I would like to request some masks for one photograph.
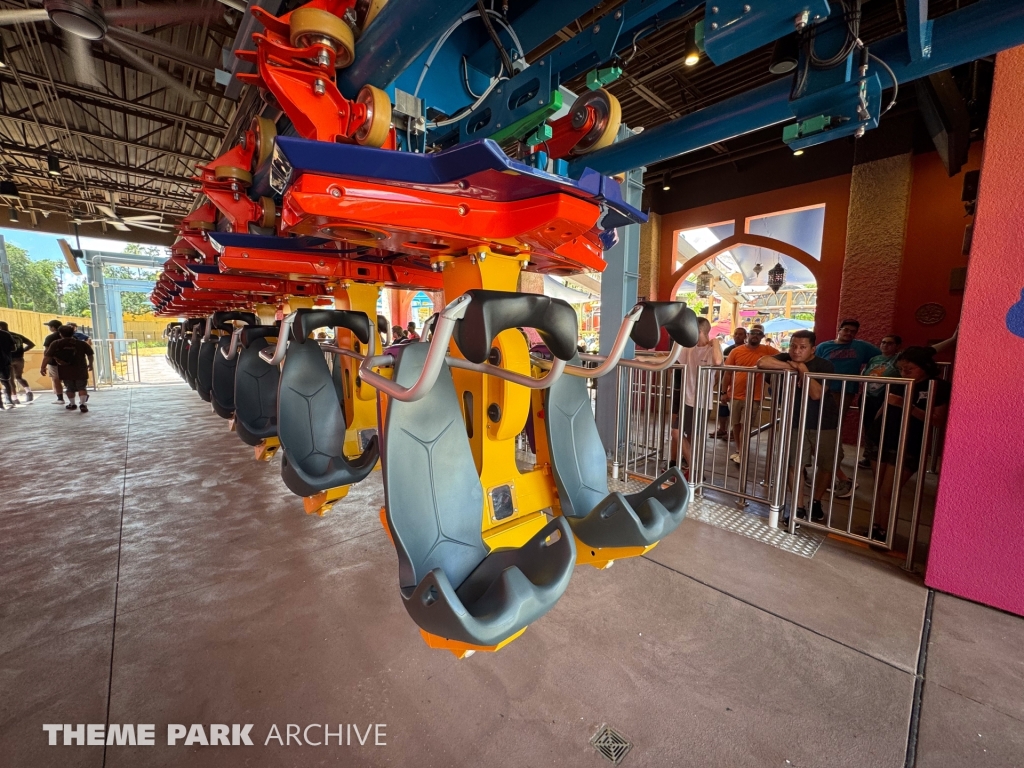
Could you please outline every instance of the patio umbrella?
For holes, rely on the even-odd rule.
[[[769,321],[764,324],[764,330],[766,334],[782,333],[800,330],[808,330],[813,328],[814,324],[812,321],[797,320],[783,317],[778,317]]]

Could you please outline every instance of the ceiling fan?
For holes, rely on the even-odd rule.
[[[77,80],[81,84],[99,87],[100,81],[90,49],[92,41],[101,41],[135,68],[153,77],[164,85],[192,101],[200,99],[193,91],[180,81],[134,52],[125,43],[148,49],[159,54],[161,48],[171,49],[170,44],[122,27],[142,24],[159,25],[176,25],[217,18],[223,15],[224,9],[221,5],[208,6],[168,3],[157,5],[137,6],[104,9],[88,0],[43,0],[42,7],[13,10],[0,10],[0,26],[48,21],[62,30],[65,51],[69,57]],[[39,4],[37,0],[28,0],[33,4]]]
[[[162,221],[162,216],[153,214],[133,216],[121,216],[117,214],[112,201],[111,205],[95,204],[96,208],[103,214],[103,218],[83,219],[75,218],[72,223],[79,224],[103,223],[111,226],[118,231],[129,232],[132,227],[163,233],[175,229],[174,225]]]

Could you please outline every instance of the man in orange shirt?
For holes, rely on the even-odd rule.
[[[763,376],[755,376],[752,387],[748,387],[748,374],[739,372],[726,371],[724,379],[723,399],[730,394],[734,402],[730,403],[730,422],[737,449],[729,458],[738,465],[741,461],[741,453],[744,442],[740,439],[745,433],[744,417],[745,403],[749,389],[751,400],[751,417],[760,424],[760,411],[764,385]],[[731,351],[725,361],[725,366],[738,366],[755,368],[762,357],[779,354],[779,351],[770,345],[761,343],[764,337],[763,325],[755,324],[749,329],[745,344],[737,346]]]

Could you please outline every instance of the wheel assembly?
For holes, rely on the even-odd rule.
[[[298,48],[303,48],[320,43],[328,44],[336,53],[335,67],[339,69],[347,67],[354,61],[355,51],[354,33],[347,23],[338,17],[326,11],[317,8],[303,7],[293,11],[289,18],[290,38],[291,45]]]
[[[262,209],[261,226],[265,228],[274,228],[276,225],[276,207],[273,198],[265,196],[261,196],[259,201]]]
[[[257,116],[251,121],[250,130],[255,138],[255,145],[253,157],[253,171],[267,161],[272,154],[276,130],[274,122],[266,118]]]
[[[362,88],[357,96],[356,102],[366,107],[366,118],[363,124],[356,132],[354,136],[357,143],[361,145],[379,148],[386,142],[391,127],[392,109],[389,97],[385,92],[373,86],[367,85]]]
[[[251,185],[253,177],[251,173],[245,169],[233,166],[224,165],[222,166],[217,166],[214,171],[214,176],[217,181],[235,181],[244,186]]]
[[[578,155],[594,151],[611,145],[614,141],[621,123],[621,107],[616,97],[604,89],[597,89],[580,96],[573,105],[571,114],[572,126],[577,130],[582,129],[589,119],[588,111],[594,113],[593,125],[572,149],[571,154]]]

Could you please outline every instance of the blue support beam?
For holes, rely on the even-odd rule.
[[[428,0],[390,0],[359,39],[354,64],[340,73],[336,84],[347,98],[354,98],[363,85],[369,84],[385,89],[462,15],[476,4],[471,0],[447,0],[443,2],[432,2]]]
[[[907,30],[909,54],[912,61],[930,57],[932,49],[932,40],[933,22],[928,20],[929,0],[906,0]]]
[[[578,177],[586,167],[611,175],[672,158],[722,141],[794,119],[789,102],[791,79],[787,77],[698,111],[572,161],[568,170],[571,176]],[[871,51],[889,64],[901,84],[1024,44],[1024,3],[1019,0],[979,0],[977,3],[934,20],[931,57],[912,60],[907,49],[907,37],[902,33],[890,37],[872,46]],[[893,85],[888,75],[882,68],[872,68],[879,76],[883,89]]]
[[[524,49],[523,55],[531,51],[560,30],[596,6],[599,0],[562,0],[557,3],[546,2],[541,0],[510,21]],[[492,76],[497,72],[500,58],[493,44],[489,39],[467,58],[469,65]],[[506,44],[510,43],[508,34],[502,30],[500,26],[495,25],[495,30]]]
[[[617,335],[621,320],[638,300],[640,224],[633,224],[619,228],[619,241],[604,253],[606,267],[601,276],[601,307],[600,354],[608,355]],[[600,436],[609,456],[615,455],[615,448],[622,440],[624,425],[619,424],[616,432],[616,417],[627,394],[616,387],[616,373],[600,379],[598,384],[595,415]],[[623,185],[623,195],[627,202],[635,206],[640,206],[643,190],[643,167],[629,172]],[[623,358],[630,359],[635,356],[635,344],[629,340]],[[634,134],[624,125],[619,128],[619,141]]]

